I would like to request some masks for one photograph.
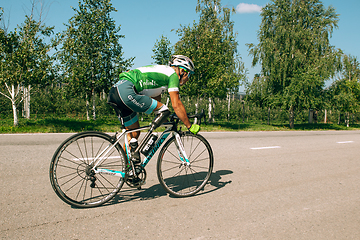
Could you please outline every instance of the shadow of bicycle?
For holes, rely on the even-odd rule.
[[[164,196],[168,195],[166,191],[162,187],[159,183],[150,187],[139,190],[133,188],[129,188],[125,183],[123,188],[112,200],[102,206],[105,206],[119,204],[136,200],[142,201],[155,199]],[[199,193],[195,194],[195,196],[206,194],[216,191],[224,187],[233,181],[222,181],[222,177],[226,175],[232,174],[233,172],[229,170],[217,170],[219,171],[213,172],[208,182],[205,186]]]
[[[206,187],[205,185],[204,189],[201,190],[200,193],[196,194],[197,195],[207,194],[218,190],[233,182],[231,180],[227,181],[220,181],[222,180],[222,176],[228,175],[233,173],[233,171],[229,170],[219,170],[213,173],[212,174],[207,184],[208,185],[213,186],[211,187]]]

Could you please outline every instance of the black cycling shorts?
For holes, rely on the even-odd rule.
[[[157,101],[147,96],[138,94],[135,89],[135,87],[133,83],[127,80],[121,80],[112,87],[109,93],[108,98],[108,104],[113,106],[118,116],[122,123],[125,127],[129,126],[138,121],[137,112],[143,112],[149,114],[153,112],[157,105]]]

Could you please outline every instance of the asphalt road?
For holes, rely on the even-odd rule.
[[[92,209],[75,209],[61,201],[52,190],[49,180],[48,171],[51,158],[57,147],[70,134],[32,134],[0,135],[0,217],[0,239],[195,239],[360,239],[360,131],[332,131],[290,132],[247,132],[225,133],[203,133],[212,146],[215,156],[214,172],[209,183],[202,192],[193,197],[180,199],[169,197],[158,183],[156,175],[156,159],[152,159],[147,168],[147,183],[141,191],[125,188],[110,204]]]

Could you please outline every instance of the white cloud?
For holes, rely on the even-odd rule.
[[[255,4],[239,3],[241,4],[238,4],[236,8],[236,12],[241,14],[244,13],[250,13],[261,12],[262,8],[263,7]]]

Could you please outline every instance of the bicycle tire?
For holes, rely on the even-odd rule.
[[[159,153],[157,164],[157,171],[158,179],[162,187],[171,195],[177,197],[187,197],[192,196],[199,192],[203,188],[210,178],[213,168],[214,161],[213,157],[213,153],[210,145],[204,137],[198,134],[197,135],[187,132],[181,134],[181,139],[190,162],[188,167],[180,158],[176,145],[175,135],[167,141]]]
[[[123,177],[101,173],[90,173],[92,167],[90,162],[107,146],[114,143],[111,137],[105,133],[88,131],[76,134],[64,141],[58,148],[54,154],[50,166],[50,181],[53,188],[58,197],[67,203],[75,207],[84,208],[97,207],[111,200],[119,191],[123,185],[124,181]],[[111,170],[125,172],[126,162],[126,156],[121,146],[117,144],[98,167],[102,167]]]

